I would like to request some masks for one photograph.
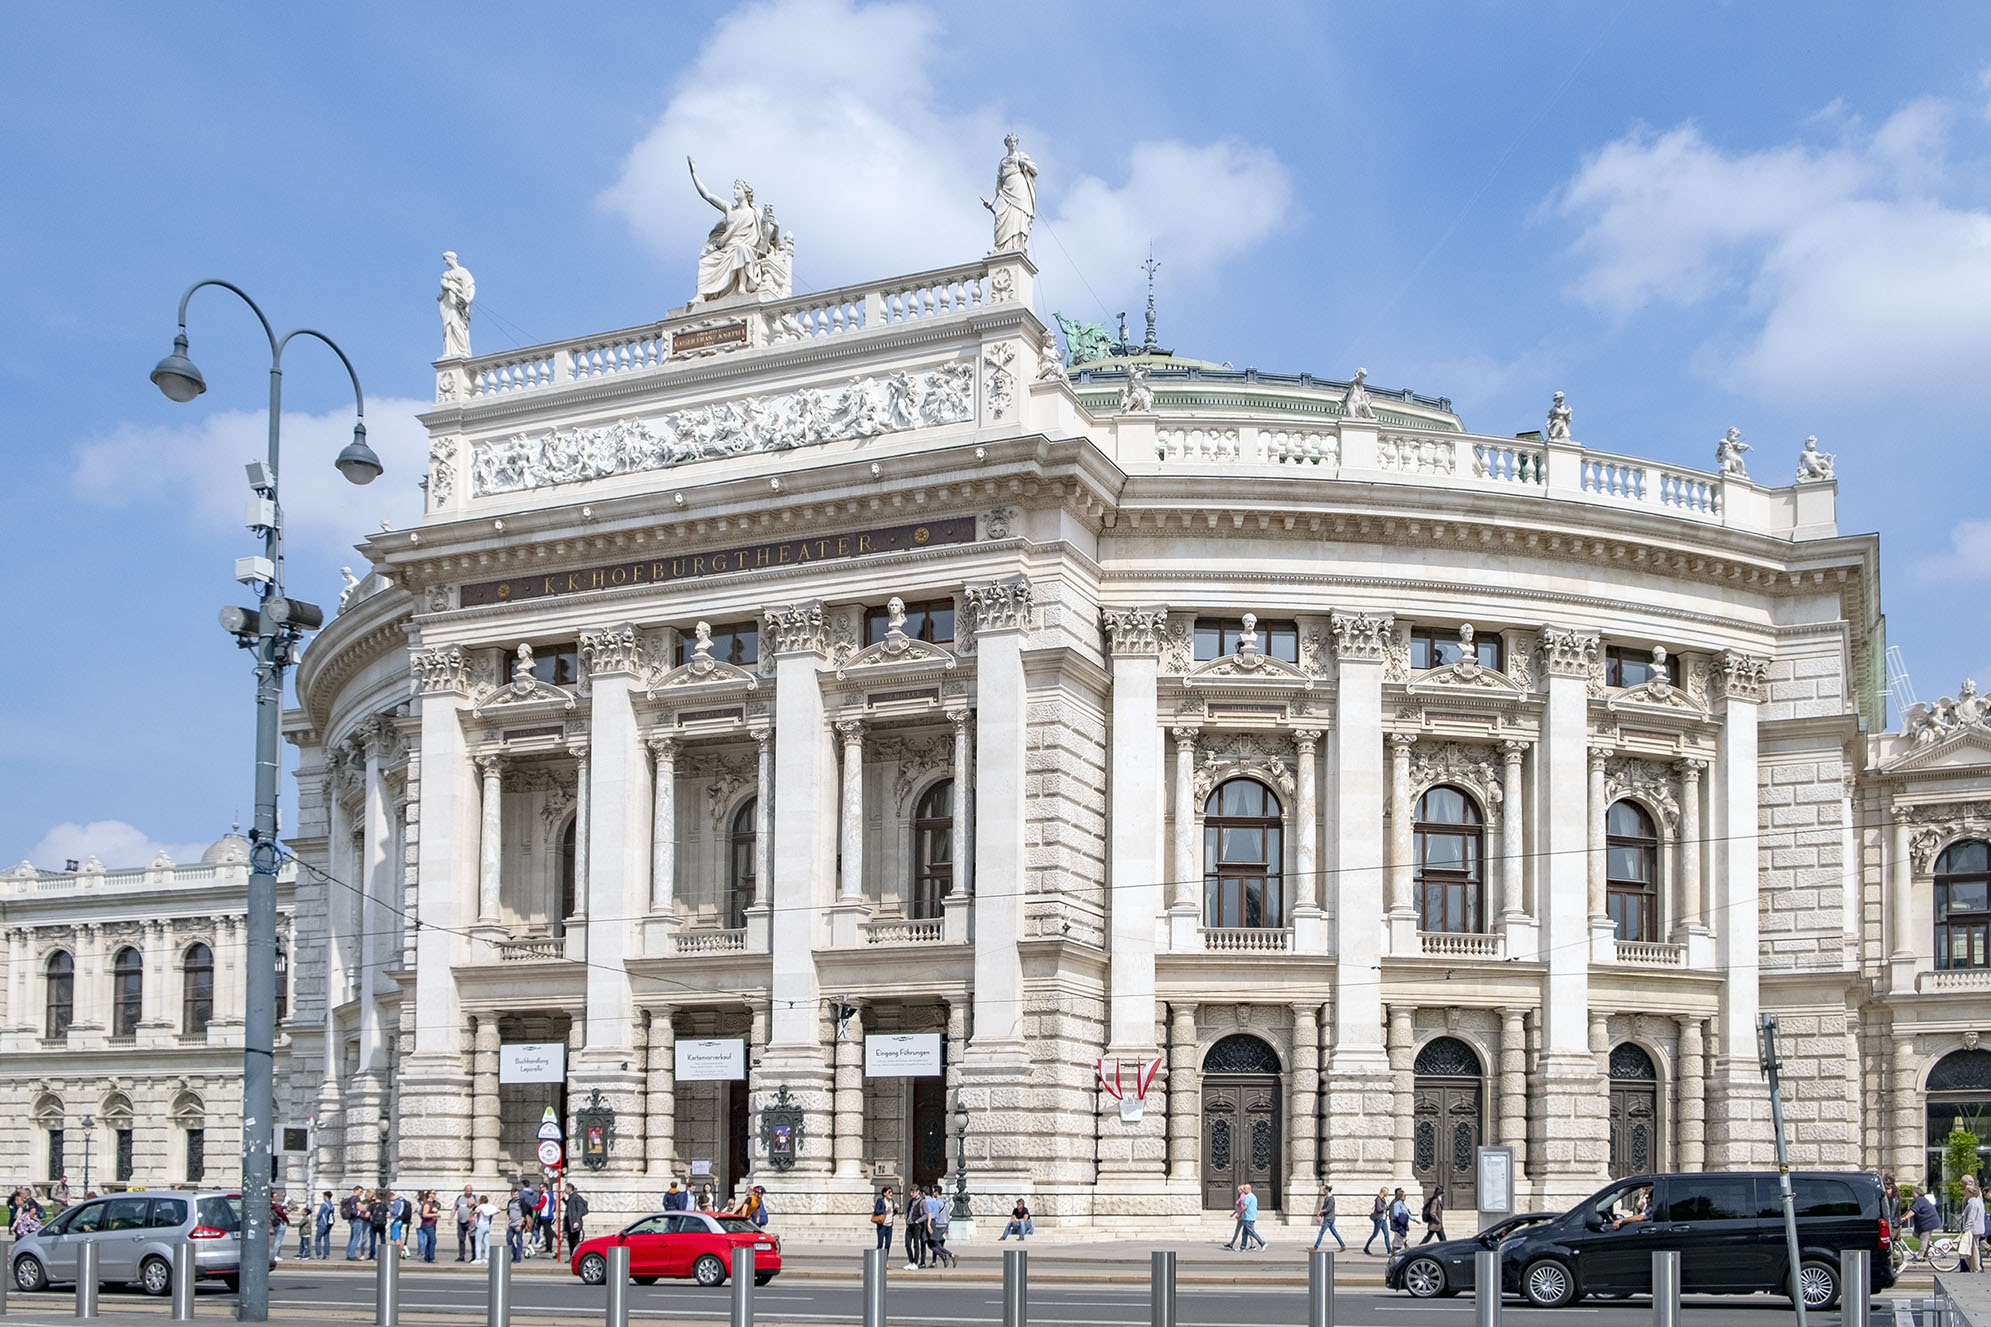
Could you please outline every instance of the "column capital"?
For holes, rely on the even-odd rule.
[[[485,778],[501,776],[506,762],[502,756],[494,754],[481,754],[473,757],[473,761],[476,767]]]
[[[825,653],[828,648],[828,626],[823,603],[819,600],[810,600],[763,610],[763,629],[770,639],[773,653]]]
[[[758,754],[765,756],[770,750],[773,744],[774,734],[772,727],[764,727],[753,730],[752,736],[756,744]]]
[[[580,741],[568,746],[566,749],[569,756],[584,764],[590,759],[591,747],[587,741]]]
[[[1336,658],[1343,661],[1383,662],[1394,635],[1394,619],[1385,616],[1331,612],[1329,622]]]
[[[1913,815],[1913,808],[1898,806],[1894,806],[1889,809],[1888,815],[1896,827],[1905,827],[1912,823]]]
[[[1527,740],[1518,738],[1506,738],[1500,744],[1503,763],[1510,766],[1517,766],[1522,763],[1532,743]]]
[[[410,655],[411,677],[411,692],[416,695],[467,695],[470,683],[468,657],[460,645],[413,649]]]
[[[957,736],[972,731],[975,720],[975,711],[963,709],[948,715],[949,722]]]
[[[1190,726],[1173,726],[1171,733],[1179,749],[1192,750],[1200,736],[1200,727]]]
[[[1292,734],[1298,753],[1302,756],[1313,755],[1324,730],[1317,727],[1303,727],[1292,730]]]
[[[846,747],[861,746],[864,737],[865,725],[862,720],[837,720],[833,726]]]
[[[1168,608],[1159,606],[1146,608],[1102,609],[1101,616],[1108,642],[1109,653],[1115,656],[1157,656],[1161,650],[1168,616]]]
[[[640,675],[644,662],[640,639],[633,624],[625,622],[609,626],[582,630],[579,635],[579,652],[592,677],[604,677],[614,675]]]
[[[1708,760],[1696,757],[1687,757],[1676,762],[1675,768],[1685,783],[1691,784],[1697,783],[1710,764]]]
[[[1602,772],[1607,761],[1614,757],[1616,752],[1614,747],[1600,745],[1592,745],[1587,749],[1588,765],[1590,770],[1593,774]]]
[[[1407,759],[1411,749],[1418,740],[1418,735],[1413,733],[1391,733],[1388,738],[1393,755],[1399,759]]]
[[[674,761],[683,746],[682,740],[674,737],[656,737],[648,739],[646,744],[648,749],[660,764]]]
[[[1603,658],[1600,633],[1544,624],[1540,631],[1538,641],[1545,675],[1590,678],[1594,666]]]
[[[1033,600],[1032,584],[1026,576],[1020,574],[997,581],[972,583],[965,586],[963,594],[971,631],[977,633],[1026,629]]]
[[[1717,660],[1712,679],[1714,693],[1717,699],[1755,703],[1763,699],[1767,678],[1769,659],[1734,650],[1724,650]]]

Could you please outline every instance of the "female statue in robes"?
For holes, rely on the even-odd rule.
[[[475,292],[474,281],[469,271],[459,265],[454,251],[443,254],[446,265],[438,297],[443,333],[443,358],[461,358],[470,356],[469,329]]]
[[[697,290],[700,298],[710,300],[753,291],[753,263],[762,256],[762,218],[754,206],[752,188],[743,180],[735,180],[732,203],[728,204],[709,191],[696,176],[695,162],[687,158],[692,180],[701,197],[722,214],[712,228],[698,262]]]
[[[1028,239],[1036,208],[1036,183],[1037,167],[1030,157],[1020,151],[1018,136],[1012,133],[1004,138],[1006,153],[999,164],[994,201],[982,200],[994,218],[994,252],[1027,252]]]

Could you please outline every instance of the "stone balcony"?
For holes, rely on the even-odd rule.
[[[1505,957],[1505,936],[1498,932],[1477,933],[1471,932],[1439,932],[1419,931],[1418,936],[1422,954],[1427,957],[1454,959],[1495,961]]]
[[[1926,994],[1983,993],[1991,996],[1991,967],[1979,968],[1928,970],[1918,973],[1916,979],[1916,992]]]
[[[1207,928],[1200,928],[1203,949],[1212,952],[1257,952],[1261,953],[1286,952],[1293,948],[1292,931],[1288,928]]]
[[[1666,968],[1684,968],[1686,964],[1686,946],[1678,944],[1617,940],[1615,944],[1615,961],[1621,965]]]

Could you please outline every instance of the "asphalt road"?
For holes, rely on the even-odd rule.
[[[1251,1270],[1241,1269],[1235,1287],[1183,1286],[1178,1293],[1178,1327],[1298,1327],[1305,1322],[1306,1291],[1291,1287],[1254,1288]],[[965,1325],[1001,1322],[1002,1302],[998,1285],[949,1282],[946,1273],[895,1273],[888,1284],[888,1320],[905,1324]],[[1146,1286],[1034,1285],[1028,1313],[1032,1327],[1147,1327],[1150,1312]],[[279,1317],[371,1322],[374,1287],[372,1276],[283,1265],[273,1276],[271,1306]],[[850,1281],[815,1281],[784,1276],[754,1291],[756,1319],[763,1323],[861,1323],[861,1286]],[[1472,1327],[1472,1299],[1416,1301],[1402,1294],[1343,1288],[1337,1293],[1336,1327]],[[405,1269],[401,1283],[403,1315],[411,1323],[484,1323],[484,1278]],[[556,1323],[600,1321],[607,1292],[565,1278],[519,1276],[512,1281],[515,1319]],[[729,1319],[729,1289],[662,1283],[630,1287],[633,1321],[711,1323]],[[1617,1304],[1587,1303],[1563,1310],[1536,1310],[1510,1300],[1501,1316],[1515,1327],[1650,1327],[1650,1302],[1640,1299]],[[1688,1327],[1779,1327],[1792,1319],[1788,1305],[1767,1295],[1731,1298],[1689,1298],[1681,1314]],[[11,1295],[2,1321],[51,1321],[68,1316],[72,1300],[64,1294]],[[163,1323],[167,1304],[132,1291],[105,1290],[101,1302],[106,1319],[137,1313]],[[202,1289],[196,1316],[219,1322],[232,1318],[233,1296],[216,1287]],[[1839,1313],[1809,1315],[1812,1327],[1839,1327]]]

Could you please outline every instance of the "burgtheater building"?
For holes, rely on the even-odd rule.
[[[365,541],[372,571],[306,653],[287,729],[301,756],[297,959],[326,976],[300,992],[284,1112],[317,1117],[321,1176],[487,1190],[530,1168],[548,1107],[600,1212],[649,1211],[668,1179],[767,1187],[785,1222],[849,1222],[875,1183],[962,1185],[984,1217],[1026,1194],[1042,1219],[1123,1226],[1229,1208],[1238,1183],[1302,1220],[1320,1191],[1445,1184],[1453,1207],[1474,1206],[1478,1145],[1511,1146],[1522,1203],[1551,1206],[1634,1169],[1763,1166],[1773,1154],[1756,1021],[1779,1015],[1793,1160],[1922,1176],[1948,1122],[1991,1111],[1985,841],[1991,838],[1991,726],[1970,690],[1885,735],[1877,538],[1838,533],[1830,457],[1807,450],[1798,483],[1752,479],[1731,431],[1713,473],[1640,460],[1585,443],[1560,400],[1539,432],[1475,434],[1449,400],[1309,375],[1230,370],[1072,327],[1065,350],[1036,312],[1026,231],[974,263],[803,296],[788,294],[782,242],[747,234],[737,191],[700,260],[701,297],[651,325],[438,363],[424,519]]]

